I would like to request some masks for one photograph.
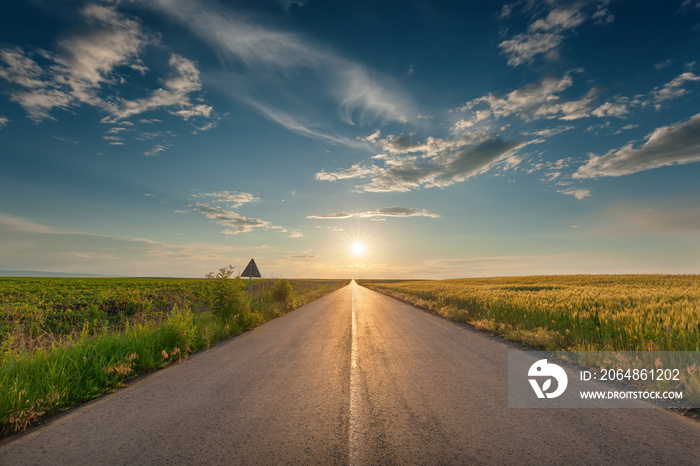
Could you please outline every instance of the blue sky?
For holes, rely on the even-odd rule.
[[[183,0],[58,2],[33,0],[0,4],[0,269],[196,278],[231,263],[241,270],[253,256],[265,277],[437,278],[558,273],[700,273],[700,34],[700,0],[638,2],[629,0],[480,2],[292,0],[223,1]],[[364,243],[364,254],[353,253],[353,243]]]

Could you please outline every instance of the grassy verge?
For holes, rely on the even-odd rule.
[[[117,388],[127,379],[185,358],[192,353],[259,325],[345,285],[347,281],[277,280],[256,280],[251,299],[247,297],[247,282],[231,278],[231,269],[224,269],[204,280],[97,279],[89,280],[67,279],[0,279],[2,312],[0,319],[0,434],[6,435],[23,430],[46,414],[58,412]]]
[[[438,314],[448,319],[470,324],[477,328],[538,348],[553,350],[586,351],[700,351],[700,275],[581,275],[577,276],[546,276],[485,278],[427,281],[409,281],[397,282],[361,281],[362,285]]]

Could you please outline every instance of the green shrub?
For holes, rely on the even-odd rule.
[[[286,303],[289,299],[293,288],[290,282],[286,279],[281,279],[276,283],[272,293],[274,300],[281,303]]]
[[[243,289],[246,284],[238,277],[234,278],[230,278],[234,270],[233,266],[228,266],[220,269],[217,274],[211,273],[205,277],[211,281],[213,297],[213,313],[219,317],[224,321],[228,321],[232,319],[237,315],[246,315],[249,311],[249,303],[243,293]]]

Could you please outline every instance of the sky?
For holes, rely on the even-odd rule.
[[[230,264],[240,272],[253,257],[264,277],[349,278],[435,278],[578,273],[700,273],[700,22],[700,0],[537,0],[496,1],[186,0],[27,0],[0,3],[0,269],[133,276],[199,277]]]

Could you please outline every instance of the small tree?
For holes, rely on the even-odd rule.
[[[242,289],[244,285],[239,277],[231,278],[234,271],[234,267],[230,265],[220,269],[218,273],[211,272],[204,277],[212,282],[212,295],[213,312],[223,320],[229,320],[234,316],[240,314],[244,314],[248,312],[248,301],[243,297]]]
[[[272,293],[273,298],[277,301],[283,303],[287,302],[291,294],[293,288],[290,282],[286,279],[281,279],[276,283]]]

